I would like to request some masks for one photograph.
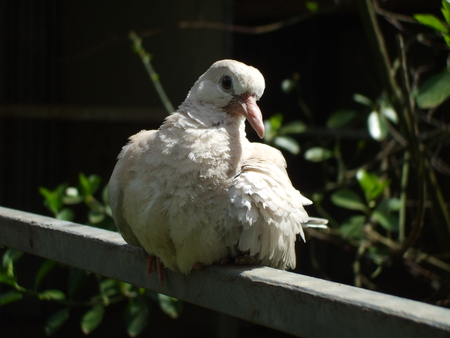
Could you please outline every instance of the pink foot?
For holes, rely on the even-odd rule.
[[[206,265],[204,263],[198,262],[196,263],[194,263],[190,268],[190,270],[196,269],[197,270],[202,268]]]
[[[150,275],[153,271],[153,261],[155,261],[158,278],[161,288],[163,288],[164,274],[164,266],[160,259],[157,257],[153,255],[149,255],[147,262],[147,276],[151,276]]]

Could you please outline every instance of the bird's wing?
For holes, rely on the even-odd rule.
[[[230,217],[225,223],[227,230],[238,238],[238,249],[242,252],[248,252],[252,256],[257,255],[263,264],[278,268],[294,268],[296,263],[294,247],[297,233],[304,239],[302,224],[307,222],[309,217],[303,206],[313,203],[293,187],[286,172],[284,158],[279,151],[271,147],[257,143],[249,143],[249,151],[242,163],[241,170],[235,178],[229,191],[230,203],[228,212]]]
[[[122,236],[128,244],[135,246],[142,246],[126,219],[124,207],[124,191],[128,191],[133,183],[133,173],[137,172],[136,166],[142,163],[142,156],[151,142],[154,138],[156,130],[150,130],[148,131],[142,131],[137,134],[130,137],[129,143],[123,147],[118,157],[118,161],[111,177],[108,188],[108,194],[114,221]]]

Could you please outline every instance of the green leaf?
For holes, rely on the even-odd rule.
[[[269,118],[270,126],[271,124],[272,129],[278,132],[282,124],[283,119],[283,115],[279,113],[277,113]]]
[[[264,139],[265,141],[270,143],[279,133],[279,131],[281,127],[283,119],[283,115],[279,113],[277,113],[268,119],[264,121],[265,130],[265,134]]]
[[[396,124],[398,122],[398,118],[397,114],[392,105],[385,94],[382,94],[378,100],[377,101],[379,108],[379,112],[388,119],[392,122]]]
[[[70,312],[68,308],[63,308],[54,313],[52,316],[50,316],[46,323],[45,327],[45,331],[48,336],[52,335],[66,322],[69,317]]]
[[[288,93],[292,92],[295,87],[295,81],[291,79],[286,79],[282,81],[281,85],[281,89],[284,93],[288,94]]]
[[[101,178],[97,175],[91,175],[87,178],[83,173],[79,173],[79,181],[82,195],[85,198],[94,194],[98,188],[101,182]]]
[[[348,189],[343,188],[338,190],[331,195],[331,201],[336,205],[347,209],[354,210],[358,210],[366,212],[367,208],[359,196],[354,192]]]
[[[90,210],[88,214],[89,223],[92,224],[97,224],[103,221],[105,217],[105,214],[101,212],[93,210]]]
[[[390,199],[385,199],[380,202],[375,209],[376,210],[384,212],[390,212],[394,211],[395,212],[400,210],[401,208],[401,200],[397,198],[388,198]]]
[[[45,276],[47,276],[50,271],[56,266],[56,262],[51,260],[45,260],[41,266],[36,274],[34,283],[34,287],[36,290],[38,286]]]
[[[80,195],[79,190],[75,187],[67,187],[64,192],[63,200],[64,204],[70,204],[68,205],[77,204],[83,201],[83,197]]]
[[[3,262],[2,260],[3,267],[8,268],[10,264],[11,264],[20,258],[23,254],[23,252],[18,250],[9,248],[10,249],[7,249],[3,255]]]
[[[305,152],[304,157],[307,160],[313,162],[319,162],[324,161],[332,157],[332,151],[328,149],[320,147],[312,147]]]
[[[16,290],[11,290],[13,291],[9,291],[0,295],[0,306],[2,306],[13,302],[19,300],[23,298],[23,294],[20,292]]]
[[[64,192],[68,184],[64,183],[60,185],[53,191],[43,187],[38,188],[40,193],[44,198],[44,203],[47,208],[56,216],[61,208],[63,207],[63,198]]]
[[[369,256],[373,261],[373,262],[377,264],[377,265],[381,265],[389,258],[390,254],[388,248],[374,245],[370,247],[369,246],[368,251]]]
[[[105,310],[105,308],[103,305],[99,304],[94,306],[88,311],[86,312],[82,318],[81,323],[81,328],[84,334],[88,334],[95,330],[101,322],[103,318]]]
[[[149,310],[147,305],[144,301],[143,297],[137,297],[139,298],[131,299],[129,303],[125,310],[125,319],[127,330],[128,335],[132,337],[138,336],[146,327],[148,323],[148,318]]]
[[[356,94],[353,95],[353,100],[361,104],[372,108],[374,105],[373,101],[368,98],[365,96],[356,93]]]
[[[339,110],[335,112],[330,115],[326,123],[327,128],[338,128],[342,127],[347,124],[355,118],[357,114],[356,111],[352,110]]]
[[[68,221],[72,221],[74,218],[74,214],[73,210],[72,210],[68,208],[63,208],[57,213],[56,218],[62,220]]]
[[[109,298],[121,292],[121,289],[120,282],[116,280],[107,278],[101,281],[99,285],[102,298],[105,305],[109,305]]]
[[[440,19],[435,16],[431,14],[416,14],[415,13],[414,18],[422,24],[432,28],[440,32],[446,33],[448,29],[442,22]]]
[[[158,298],[159,304],[163,312],[170,316],[172,319],[178,318],[181,312],[183,303],[179,300],[175,298],[167,296],[163,294],[158,294]]]
[[[80,290],[82,286],[86,280],[88,273],[84,270],[74,268],[71,272],[68,279],[68,294],[71,298],[78,290]]]
[[[109,206],[109,201],[108,190],[108,186],[110,185],[106,184],[103,189],[102,194],[102,198],[103,202],[106,207]]]
[[[424,82],[420,87],[418,91],[415,96],[416,96],[417,105],[422,109],[426,109],[435,107],[439,105],[449,98],[450,94],[450,73],[447,70],[435,75]]]
[[[280,128],[279,133],[280,135],[293,134],[299,134],[304,132],[307,128],[306,124],[302,121],[298,120],[295,120],[284,125]]]
[[[382,141],[388,134],[388,127],[385,120],[383,119],[377,111],[372,111],[369,115],[367,122],[369,133],[373,139],[377,140],[378,141]]]
[[[340,230],[341,236],[346,239],[353,238],[357,239],[361,237],[363,228],[365,224],[367,218],[363,215],[355,215],[343,222],[339,230]]]
[[[272,141],[275,147],[284,149],[295,155],[299,153],[300,151],[300,147],[297,141],[294,139],[288,136],[278,136]]]
[[[448,47],[449,46],[450,48],[450,34],[443,33],[443,37]]]
[[[450,25],[450,3],[448,1],[444,0],[442,2],[442,6],[441,10],[444,17],[446,21],[447,25]]]
[[[62,291],[54,289],[50,290],[47,290],[39,294],[38,296],[40,300],[63,300],[65,299],[65,295]]]
[[[17,284],[16,280],[14,276],[13,271],[9,271],[5,270],[0,273],[0,283],[9,285],[15,287]]]
[[[317,12],[319,8],[319,4],[315,1],[306,1],[305,5],[309,11],[313,12]]]
[[[359,169],[357,173],[356,177],[361,187],[365,194],[367,202],[369,203],[379,196],[390,183],[388,180],[383,180],[379,178],[377,174],[367,172],[363,169]]]
[[[386,213],[378,210],[374,210],[372,216],[372,218],[376,220],[381,226],[387,230],[391,231],[398,232],[399,228],[399,217],[396,215]]]

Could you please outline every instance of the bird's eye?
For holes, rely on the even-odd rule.
[[[220,81],[221,87],[226,91],[231,89],[232,85],[232,80],[230,76],[226,75],[222,77]]]

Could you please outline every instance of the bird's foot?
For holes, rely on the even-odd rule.
[[[232,261],[233,260],[229,257],[222,259],[219,263],[219,265],[227,265],[231,263]]]
[[[197,270],[202,268],[206,265],[205,264],[200,262],[197,262],[193,264],[190,268],[191,271],[195,269]]]
[[[235,264],[240,265],[257,265],[258,261],[259,260],[255,257],[248,254],[244,254],[244,255],[236,257],[235,260]]]
[[[149,254],[148,260],[147,263],[147,276],[151,276],[150,275],[153,271],[153,261],[155,261],[158,278],[161,288],[163,288],[164,274],[164,266],[160,259],[157,257],[153,255]]]

